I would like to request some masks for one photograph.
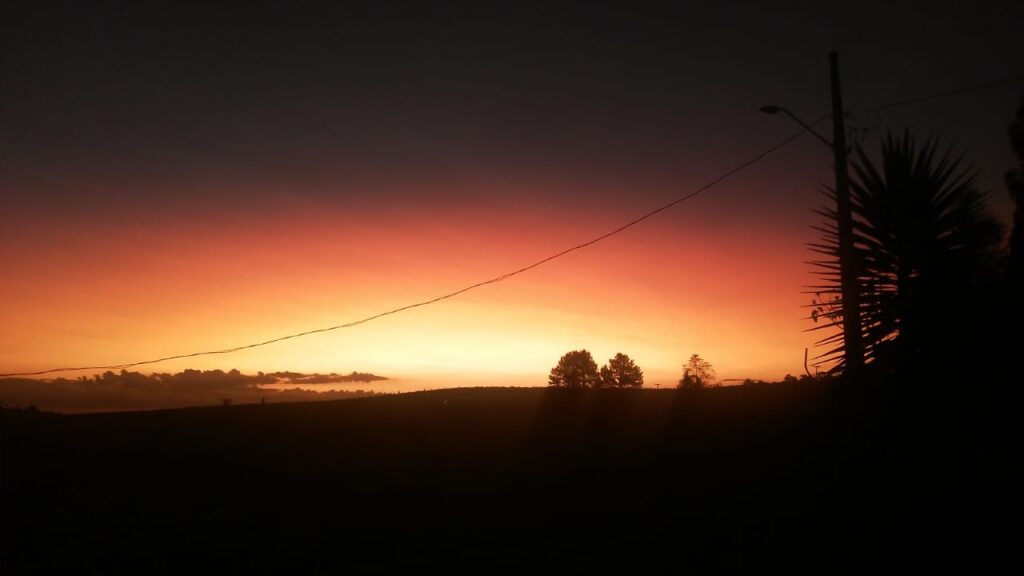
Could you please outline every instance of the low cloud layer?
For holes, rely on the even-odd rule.
[[[387,379],[373,374],[353,372],[347,375],[331,374],[306,374],[294,372],[259,373],[255,375],[245,375],[236,370],[225,372],[221,370],[202,371],[189,369],[175,374],[161,373],[147,375],[137,372],[106,372],[97,376],[68,379],[37,380],[20,378],[0,379],[0,408],[24,408],[33,406],[41,410],[72,413],[79,412],[160,409],[192,406],[346,399],[374,395],[363,390],[345,391],[321,391],[302,390],[299,386],[312,384],[369,382]],[[265,385],[296,384],[294,389],[269,389]]]

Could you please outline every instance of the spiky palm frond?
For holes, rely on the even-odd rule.
[[[984,197],[975,187],[978,171],[948,149],[940,150],[938,140],[929,137],[921,146],[906,130],[900,137],[889,133],[881,143],[881,164],[877,164],[858,146],[852,159],[851,195],[855,261],[849,263],[857,272],[861,304],[858,313],[867,362],[875,361],[895,347],[904,355],[914,355],[927,345],[941,322],[943,307],[949,305],[956,288],[971,281],[974,265],[990,241],[991,218],[986,215]],[[840,370],[843,365],[842,310],[836,210],[827,208],[817,211],[825,220],[825,225],[817,227],[822,239],[809,247],[824,258],[812,262],[820,279],[814,302],[816,319],[824,319],[815,329],[836,330],[817,343],[825,349],[816,360]],[[835,191],[830,189],[825,192],[834,200]]]

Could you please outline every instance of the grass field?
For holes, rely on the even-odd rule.
[[[939,417],[906,418],[906,407],[876,408],[870,397],[819,384],[740,386],[692,392],[488,388],[447,390],[331,402],[255,405],[71,416],[23,411],[2,412],[2,490],[0,504],[0,564],[6,573],[129,571],[137,573],[218,567],[227,571],[366,573],[425,568],[481,573],[504,569],[598,571],[619,564],[638,571],[696,572],[803,568],[825,572],[896,570],[982,572],[995,569],[1014,546],[998,523],[1011,517],[1003,499],[1013,485],[1000,451],[1007,423],[997,418],[970,417],[974,408],[962,407],[961,426]]]

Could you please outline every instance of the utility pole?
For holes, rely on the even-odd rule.
[[[864,361],[860,320],[859,263],[854,250],[854,242],[852,212],[852,205],[850,196],[844,119],[837,53],[833,50],[829,55],[831,82],[833,131],[832,147],[834,151],[835,173],[835,190],[837,201],[837,216],[844,345],[845,371],[852,381],[862,376]]]

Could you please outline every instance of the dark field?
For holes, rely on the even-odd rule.
[[[68,416],[20,411],[2,412],[2,500],[0,504],[3,573],[204,571],[217,567],[228,571],[357,573],[429,568],[478,573],[506,570],[592,572],[623,564],[630,570],[667,572],[758,571],[774,568],[840,572],[981,572],[1005,570],[1018,544],[1009,494],[1018,487],[1007,451],[1016,428],[1003,402],[954,399],[902,402],[817,384],[736,387],[693,392],[523,389],[462,389],[334,402],[220,407],[151,412]]]

